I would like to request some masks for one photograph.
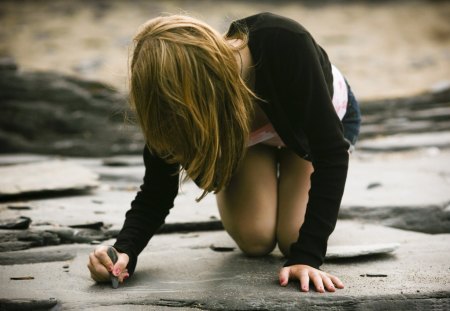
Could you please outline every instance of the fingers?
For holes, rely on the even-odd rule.
[[[113,275],[118,276],[119,276],[125,271],[129,261],[129,259],[128,255],[124,253],[120,253],[119,255],[118,253],[118,259],[116,263],[113,267],[112,271]]]
[[[342,289],[344,288],[344,285],[342,281],[337,277],[333,275],[329,274],[327,274],[328,276],[337,288]]]
[[[120,283],[123,283],[129,276],[128,270],[126,268],[118,277]]]
[[[108,257],[107,251],[108,247],[104,246],[99,246],[94,252],[95,257],[99,260],[99,261],[108,271],[112,271],[113,267],[113,263],[109,256]]]
[[[306,265],[292,265],[294,266],[285,267],[280,270],[279,275],[280,286],[286,286],[289,279],[298,279],[300,282],[300,290],[304,292],[309,292],[309,286],[310,280],[314,285],[316,291],[320,293],[324,293],[325,291],[334,292],[336,291],[336,287],[339,288],[344,288],[344,284],[342,283],[340,279],[330,274]]]
[[[336,289],[335,288],[333,283],[330,278],[326,275],[328,274],[322,273],[322,280],[325,287],[327,291],[331,292],[335,292]]]
[[[90,253],[89,258],[88,269],[90,270],[92,278],[96,281],[101,282],[103,282],[109,280],[109,273],[105,267],[98,259],[94,254],[95,253]]]
[[[300,273],[300,283],[301,291],[308,292],[309,290],[309,277],[308,272],[306,269],[302,269],[302,270]]]
[[[288,284],[290,272],[290,267],[284,267],[280,270],[279,275],[279,281],[281,286],[286,286]]]
[[[315,287],[317,292],[324,293],[324,288],[321,275],[315,269],[309,271],[309,275]]]
[[[94,280],[98,282],[106,282],[110,281],[110,272],[116,275],[121,283],[130,276],[126,267],[128,265],[129,259],[128,255],[124,253],[118,253],[118,259],[115,266],[107,253],[108,246],[98,246],[89,256],[89,261],[87,266],[90,271],[91,277]]]

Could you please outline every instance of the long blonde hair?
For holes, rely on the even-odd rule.
[[[145,23],[134,39],[134,48],[131,61],[130,97],[131,105],[135,110],[149,150],[170,163],[179,163],[189,178],[195,180],[199,187],[205,190],[198,200],[202,199],[208,192],[218,192],[227,185],[244,157],[249,134],[254,95],[239,75],[239,68],[233,53],[234,48],[228,44],[226,38],[201,21],[188,16],[174,15],[165,17],[157,17]],[[243,31],[242,39],[247,42]]]

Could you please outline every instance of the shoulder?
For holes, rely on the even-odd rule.
[[[244,29],[248,32],[250,36],[256,33],[273,33],[274,31],[283,33],[284,32],[301,34],[305,34],[309,35],[309,33],[304,26],[302,26],[299,22],[284,16],[279,15],[268,12],[263,12],[237,20],[232,22],[228,31],[228,34],[232,34],[239,29]]]

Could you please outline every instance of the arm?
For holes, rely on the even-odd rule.
[[[301,156],[304,145],[300,146],[297,141],[306,141],[309,146],[310,156],[314,168],[314,172],[311,177],[311,186],[305,219],[301,229],[298,241],[291,246],[290,255],[285,266],[302,264],[317,268],[323,263],[326,251],[328,238],[334,229],[345,184],[348,166],[348,143],[344,140],[341,122],[337,116],[331,101],[332,93],[330,70],[330,63],[326,54],[314,41],[306,31],[290,31],[273,27],[257,34],[258,41],[262,41],[261,49],[264,53],[261,62],[269,69],[265,71],[269,73],[260,84],[265,83],[262,90],[271,89],[268,93],[270,100],[268,107],[269,111],[274,117],[274,126],[278,125],[278,129],[282,139]]]
[[[293,45],[292,53],[302,52],[302,59],[297,58],[292,67],[294,69],[292,81],[296,81],[296,92],[303,100],[302,119],[300,123],[307,138],[311,152],[314,172],[311,176],[311,188],[309,192],[309,199],[304,222],[301,228],[298,241],[291,246],[290,255],[285,265],[300,264],[305,264],[318,268],[323,262],[326,253],[328,238],[334,230],[345,185],[348,167],[348,143],[344,140],[342,126],[331,101],[332,94],[328,92],[326,81],[321,68],[320,57],[318,57],[319,49],[310,36],[301,35],[301,37],[290,41]]]
[[[280,285],[286,286],[290,278],[300,280],[301,291],[309,291],[310,279],[318,292],[335,291],[335,286],[342,289],[345,285],[334,275],[318,270],[325,257],[328,239],[335,226],[346,180],[348,165],[348,143],[344,140],[342,126],[332,105],[332,91],[328,57],[307,32],[292,32],[273,29],[264,49],[266,58],[271,58],[267,63],[270,67],[271,75],[265,78],[270,82],[268,86],[273,87],[270,110],[274,111],[283,140],[301,156],[305,156],[305,150],[309,149],[314,171],[311,177],[311,186],[304,223],[301,227],[298,240],[291,245],[289,257],[279,274]]]
[[[136,265],[138,256],[148,243],[150,239],[161,226],[173,205],[174,200],[178,192],[178,188],[179,176],[178,172],[179,166],[174,164],[168,164],[158,157],[151,154],[146,146],[143,155],[146,171],[141,189],[137,194],[131,205],[131,209],[127,211],[125,221],[114,246],[119,252],[125,253],[129,256],[128,271],[130,275],[134,272]]]

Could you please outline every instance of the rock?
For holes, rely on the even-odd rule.
[[[383,186],[382,185],[381,183],[375,182],[373,183],[371,183],[367,185],[367,189],[373,189],[379,187]]]
[[[22,298],[24,299],[0,299],[0,310],[28,311],[60,310],[62,309],[58,307],[58,302],[55,298],[45,299],[28,299]]]
[[[20,205],[8,205],[7,208],[11,210],[31,210],[32,208],[28,206]]]
[[[144,144],[141,134],[137,127],[131,124],[127,126],[124,118],[125,114],[130,115],[125,97],[110,87],[98,82],[81,79],[66,75],[50,72],[28,72],[17,70],[9,65],[0,66],[0,107],[2,112],[0,116],[0,153],[22,152],[48,154],[96,156],[107,156],[134,153],[141,154]]]
[[[12,61],[5,61],[6,65],[0,67],[0,100],[2,112],[0,116],[0,152],[27,152],[51,154],[94,156],[108,156],[122,154],[140,154],[144,145],[142,136],[134,121],[125,127],[124,115],[129,115],[134,119],[126,104],[126,98],[110,87],[101,83],[50,72],[24,72],[16,69]],[[360,139],[364,139],[382,135],[389,135],[403,133],[421,133],[431,131],[450,131],[450,89],[446,83],[439,87],[435,88],[426,93],[406,98],[396,98],[361,102],[364,125],[361,129]],[[94,59],[80,65],[79,70],[90,71],[101,65],[101,61]],[[124,165],[118,161],[106,165]]]
[[[425,150],[397,154],[379,153],[366,154],[360,157],[356,156],[350,160],[350,163],[346,186],[339,213],[339,219],[356,219],[367,222],[375,222],[397,228],[428,233],[450,233],[450,212],[446,209],[450,201],[450,165],[449,167],[450,150],[444,149],[437,154],[431,155]],[[378,183],[382,185],[375,187]]]
[[[363,118],[360,136],[360,140],[381,136],[385,136],[404,133],[405,134],[444,131],[450,131],[450,87],[448,83],[443,83],[425,93],[410,97],[385,99],[361,102],[361,111]]]
[[[429,148],[433,147],[438,148],[450,148],[450,131],[448,132],[434,132],[415,134],[400,134],[361,141],[357,147],[359,150],[368,151],[377,151],[381,152],[398,151],[402,151],[421,148]]]
[[[157,235],[158,234],[166,233],[181,232],[206,231],[223,230],[223,225],[221,221],[209,221],[203,222],[199,221],[197,222],[172,223],[166,223],[157,231]]]
[[[30,217],[21,216],[20,217],[13,219],[8,219],[0,220],[0,229],[16,229],[20,230],[23,229],[27,229],[32,221]]]
[[[34,277],[30,276],[23,276],[19,277],[10,277],[10,280],[34,280]]]
[[[104,226],[104,223],[102,222],[96,222],[92,223],[81,224],[73,225],[69,225],[70,228],[90,229],[99,230]]]
[[[66,161],[49,161],[43,162],[23,164],[0,167],[0,176],[3,176],[0,180],[0,197],[20,196],[39,193],[70,191],[84,191],[89,190],[98,186],[98,176],[82,166]]]
[[[0,245],[0,252],[6,252],[23,250],[28,249],[33,246],[33,242],[13,241],[9,241],[5,242],[1,242]]]
[[[78,228],[77,229],[68,227],[52,226],[44,226],[40,227],[33,227],[32,229],[18,232],[11,230],[5,230],[5,232],[0,239],[0,252],[4,252],[27,249],[31,247],[38,247],[56,245],[62,244],[81,243],[99,244],[100,242],[111,238],[117,236],[119,230],[114,231]]]
[[[235,250],[237,248],[233,247],[217,246],[216,246],[212,244],[211,246],[210,244],[210,249],[216,252],[231,252]]]
[[[27,230],[22,231],[10,230],[3,230],[0,241],[0,252],[12,251],[21,250],[27,249],[31,247],[35,247],[52,245],[56,245],[60,244],[60,238],[55,234],[50,232],[38,230]]]
[[[444,207],[438,206],[398,206],[372,207],[351,206],[341,208],[339,215],[340,219],[356,219],[365,221],[376,222],[392,227],[401,229],[434,234],[445,233],[450,233],[450,220],[449,213],[444,211]]]
[[[108,166],[116,167],[117,166],[142,166],[143,162],[142,157],[118,156],[114,156],[116,157],[105,158],[103,161],[103,165]]]
[[[396,250],[401,245],[398,243],[386,243],[384,244],[378,244],[358,245],[336,246],[332,246],[328,247],[327,253],[326,255],[326,259],[349,258],[353,258],[362,256],[375,255],[390,253]]]
[[[49,231],[58,235],[62,243],[90,243],[93,241],[101,241],[106,240],[110,238],[110,236],[104,232],[100,230],[88,229],[76,229],[66,228],[62,227],[64,228],[60,228],[49,230]]]
[[[18,235],[17,239],[20,241],[27,241],[32,242],[32,246],[41,246],[58,245],[62,242],[61,241],[57,234],[45,231],[31,231],[27,232],[22,232],[22,233]]]
[[[72,260],[76,255],[73,253],[58,251],[43,250],[41,251],[34,251],[32,252],[28,251],[24,251],[6,252],[0,253],[0,265],[18,265],[34,263],[39,263],[50,262]]]
[[[16,71],[18,68],[17,64],[13,58],[9,57],[1,57],[0,60],[0,70],[3,71]]]

